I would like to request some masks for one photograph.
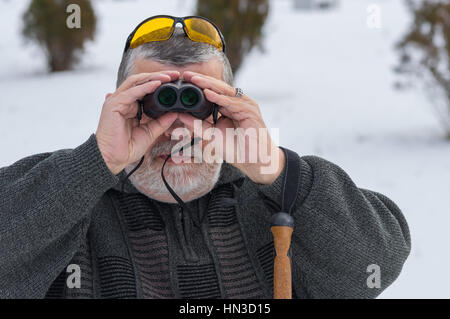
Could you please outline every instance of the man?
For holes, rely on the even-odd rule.
[[[128,38],[119,71],[116,92],[107,94],[96,133],[77,148],[30,156],[0,170],[0,298],[272,298],[274,249],[270,225],[271,216],[282,208],[284,191],[294,194],[291,214],[294,220],[291,250],[293,297],[298,298],[374,298],[397,278],[410,251],[410,238],[407,224],[399,208],[383,194],[357,187],[341,168],[319,157],[302,156],[287,175],[286,156],[290,151],[277,147],[268,134],[257,102],[232,86],[232,73],[225,52],[223,37],[214,25],[200,18],[182,20],[162,16],[150,18],[139,25]],[[202,122],[202,129],[214,128],[226,135],[226,129],[258,129],[257,142],[270,155],[268,163],[258,154],[255,160],[235,161],[191,162],[193,158],[184,153],[179,160],[167,160],[177,142],[171,134],[180,129],[186,129],[190,138],[195,137],[194,126],[196,118],[189,114],[168,112],[156,119],[144,115],[138,120],[138,101],[161,85],[178,79],[192,83],[203,89],[206,99],[218,105],[220,115],[215,123],[211,115]],[[284,190],[284,182],[297,175],[298,187]],[[169,192],[160,176],[166,159],[164,177],[179,199]],[[226,159],[231,150],[226,148],[219,155]],[[143,155],[142,166],[132,172]],[[235,151],[253,151],[245,146]],[[203,150],[209,145],[204,135],[204,139]],[[373,282],[370,275],[378,276]]]

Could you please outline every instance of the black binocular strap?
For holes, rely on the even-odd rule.
[[[282,196],[281,211],[290,214],[292,210],[299,192],[300,184],[300,158],[298,154],[288,149],[280,147],[284,152],[286,158],[285,165],[286,165],[282,191]]]

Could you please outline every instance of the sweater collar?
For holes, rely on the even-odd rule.
[[[238,169],[230,164],[224,162],[221,168],[219,179],[214,187],[233,182],[237,180],[245,177],[245,175]],[[125,181],[124,190],[125,193],[141,193],[134,186],[129,179]],[[113,187],[114,190],[121,191],[122,183],[121,181],[126,177],[127,173],[123,170],[116,176],[119,178],[119,182]]]

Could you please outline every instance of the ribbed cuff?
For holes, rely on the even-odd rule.
[[[85,197],[96,198],[101,197],[106,191],[114,186],[119,182],[119,178],[111,172],[104,161],[98,146],[95,134],[92,134],[87,141],[70,151],[61,154],[57,160],[57,164],[62,174],[63,181],[70,194],[78,198],[88,199]]]
[[[268,184],[257,184],[259,190],[273,201],[277,203],[281,208],[282,196],[282,192],[284,183],[284,179],[286,174],[286,170],[287,166],[285,165],[284,169],[282,171],[275,181],[271,184],[267,185]]]

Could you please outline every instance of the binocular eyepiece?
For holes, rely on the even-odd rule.
[[[217,105],[207,100],[204,95],[202,89],[192,83],[184,82],[180,79],[173,82],[163,84],[155,90],[155,92],[146,95],[141,101],[143,108],[143,112],[148,116],[155,119],[167,112],[182,112],[189,113],[198,118],[203,120],[212,114],[216,117],[217,115]]]

